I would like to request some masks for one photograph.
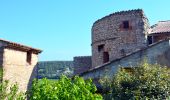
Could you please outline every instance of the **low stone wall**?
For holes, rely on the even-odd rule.
[[[77,57],[74,57],[74,62],[73,60],[74,64],[74,75],[82,73],[90,69],[92,65],[91,56],[81,56]]]
[[[85,72],[80,75],[86,79],[89,78],[91,78],[95,80],[100,78],[106,75],[109,76],[113,76],[120,67],[128,67],[137,65],[140,62],[145,58],[147,59],[149,63],[158,63],[162,65],[166,65],[166,66],[170,67],[170,61],[169,63],[170,57],[170,40],[168,39],[169,40],[160,41],[159,43],[153,44],[142,50],[139,50],[120,59],[115,60],[107,63],[103,65],[98,67],[99,68],[94,68]]]

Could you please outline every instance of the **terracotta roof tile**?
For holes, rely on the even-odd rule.
[[[29,51],[30,50],[36,53],[41,53],[42,51],[42,50],[35,48],[34,48],[27,46],[17,43],[6,40],[2,39],[0,39],[0,41],[4,42],[8,44],[6,47],[18,49]]]
[[[161,33],[170,32],[170,20],[168,21],[160,21],[156,24],[152,26],[151,27],[150,33]]]

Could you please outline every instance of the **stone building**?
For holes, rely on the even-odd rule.
[[[97,80],[106,75],[111,76],[115,74],[117,70],[121,67],[125,68],[129,68],[129,66],[135,66],[145,58],[147,59],[149,63],[156,63],[160,64],[164,66],[170,67],[170,62],[169,64],[170,56],[170,21],[160,21],[156,24],[150,27],[148,20],[144,13],[142,9],[136,9],[138,10],[133,10],[117,12],[109,15],[98,20],[93,24],[92,31],[92,56],[91,60],[92,62],[92,66],[87,70],[83,72],[78,74],[86,79],[91,78],[97,82]],[[83,70],[83,68],[79,66],[79,70]]]
[[[105,77],[105,76],[110,77],[112,77],[117,71],[120,67],[126,69],[128,69],[132,67],[130,66],[134,66],[138,64],[142,61],[147,58],[148,62],[152,64],[156,63],[161,64],[161,65],[170,67],[170,61],[169,63],[170,57],[170,39],[164,39],[166,40],[162,40],[143,49],[135,51],[132,53],[125,56],[121,58],[115,59],[117,60],[110,61],[107,63],[101,65],[97,67],[90,69],[87,71],[80,74],[80,76],[84,77],[84,79],[92,78],[95,81],[93,82],[98,82],[99,79]]]
[[[0,40],[0,65],[3,69],[4,73],[3,76],[3,80],[9,80],[10,84],[12,83],[12,84],[17,82],[19,86],[19,90],[22,91],[26,91],[28,89],[33,78],[36,78],[37,71],[36,67],[35,67],[38,61],[38,54],[41,53],[41,50],[30,47],[16,43],[1,39]]]
[[[147,43],[146,38],[148,34],[149,24],[148,25],[148,20],[144,14],[144,12],[143,11],[139,9],[140,10],[135,10],[119,12],[114,13],[98,20],[93,24],[92,31],[92,68],[93,68],[107,62],[120,58],[139,49],[141,49],[147,47]]]
[[[158,63],[162,65],[170,67],[170,62],[169,64],[170,56],[170,39],[169,41],[170,33],[170,21],[160,21],[156,24],[150,27],[149,22],[142,9],[137,9],[136,10],[122,11],[111,14],[100,19],[95,22],[94,23],[91,30],[92,40],[91,46],[92,48],[92,56],[82,56],[74,57],[74,60],[72,61],[74,70],[74,75],[78,75],[77,74],[82,76],[86,79],[87,78],[91,78],[95,80],[97,80],[107,74],[111,76],[114,75],[118,68],[122,67],[127,68],[130,66],[135,65],[142,61],[144,58],[148,58],[149,63]]]
[[[170,37],[170,20],[166,21],[160,21],[156,24],[152,26],[151,25],[150,31],[148,36],[148,40],[149,44],[151,44],[157,42],[166,38]]]

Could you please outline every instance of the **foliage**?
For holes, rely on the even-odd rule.
[[[23,93],[18,91],[18,85],[16,84],[12,85],[10,88],[9,83],[8,81],[2,81],[4,82],[0,83],[0,100],[26,100],[26,95]]]
[[[38,68],[38,78],[40,79],[44,78],[53,79],[59,79],[62,74],[66,75],[67,76],[72,76],[73,74],[73,62],[71,61],[52,61],[48,62],[39,62],[37,66]]]
[[[111,86],[112,88],[112,99],[119,99],[124,100],[133,99],[165,99],[169,97],[170,97],[170,76],[168,68],[161,66],[157,64],[150,64],[145,61],[144,62],[140,64],[137,66],[133,66],[131,72],[128,71],[128,72],[124,69],[119,69],[119,70],[115,76],[113,78]]]
[[[10,81],[4,80],[6,81],[2,81],[3,75],[3,70],[4,69],[0,68],[0,100],[25,100],[26,99],[26,95],[23,93],[18,91],[18,85],[16,84],[11,85],[10,87],[9,82]]]
[[[3,70],[4,69],[0,68],[0,82],[2,82],[3,74]]]
[[[62,76],[59,80],[53,81],[45,79],[39,80],[34,80],[33,83],[32,87],[30,91],[30,99],[33,100],[102,100],[102,96],[98,94],[95,93],[97,89],[96,88],[94,84],[92,84],[92,80],[91,79],[84,81],[84,79],[77,76],[76,76],[72,79],[65,77],[67,76]]]

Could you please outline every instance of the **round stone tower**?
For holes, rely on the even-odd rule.
[[[143,10],[139,9],[135,10],[133,10],[117,12],[109,15],[96,21],[93,25],[92,30],[92,68],[99,66],[110,61],[112,61],[120,58],[126,56],[126,55],[135,51],[138,49],[141,49],[146,47],[147,45],[146,36],[148,33],[149,26],[148,21],[148,20],[145,16]]]

